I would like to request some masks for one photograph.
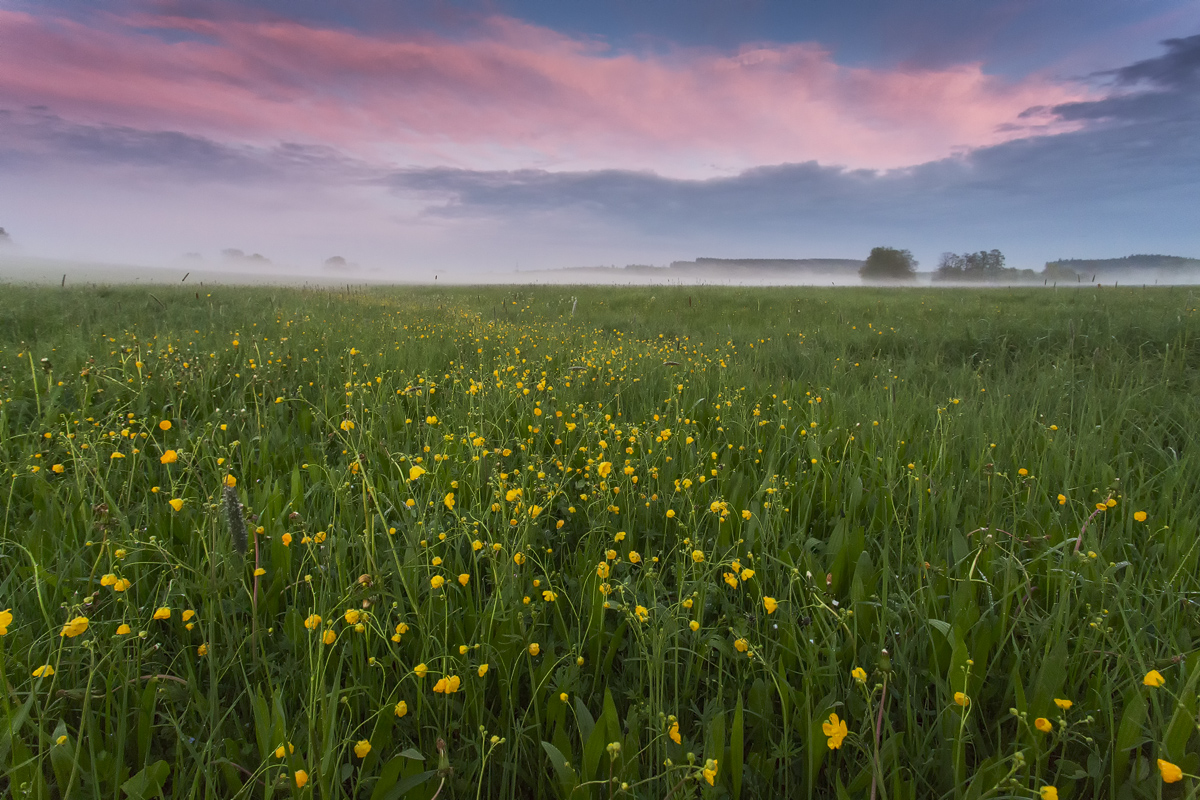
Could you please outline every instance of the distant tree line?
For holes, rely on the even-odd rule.
[[[888,247],[874,247],[860,269],[860,276],[867,280],[880,280],[889,281],[914,279],[918,263],[910,251]]]

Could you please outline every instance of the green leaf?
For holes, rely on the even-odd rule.
[[[131,800],[149,800],[153,797],[161,795],[162,789],[170,774],[170,767],[166,760],[160,760],[148,766],[123,783],[121,787]]]
[[[741,695],[739,694],[730,733],[729,754],[729,771],[731,786],[731,795],[734,800],[739,800],[740,796],[743,775],[744,753],[744,728],[743,703]]]
[[[549,742],[542,741],[541,744],[549,759],[557,777],[562,797],[569,797],[578,783],[578,779],[568,760],[559,749]]]
[[[372,797],[372,800],[399,800],[405,796],[408,792],[430,780],[437,775],[437,770],[428,770],[408,777],[401,780],[379,798]]]

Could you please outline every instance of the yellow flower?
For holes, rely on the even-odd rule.
[[[693,632],[697,631],[700,627],[700,623],[695,620],[689,621],[689,627]]]
[[[526,558],[522,552],[518,552],[514,554],[513,559],[514,563],[519,566],[525,563]],[[498,544],[493,547],[499,548]]]
[[[861,684],[865,684],[867,677],[866,671],[860,667],[856,667],[851,671],[851,675],[855,681]]]
[[[11,625],[14,619],[10,609],[6,609],[0,612],[0,636],[6,635],[8,626]]]
[[[88,629],[88,618],[85,616],[77,616],[61,628],[63,629],[59,632],[59,636],[64,636],[71,640]]]
[[[167,449],[160,458],[160,462],[163,464],[170,464],[175,463],[178,459],[178,455],[176,451],[172,449]]]
[[[169,505],[177,512],[181,510],[184,504],[184,500],[179,498],[174,498],[169,501]]]
[[[320,626],[322,619],[318,614],[312,614],[306,618],[304,622],[305,627],[310,630],[315,630]]]
[[[418,678],[424,678],[428,671],[428,666],[424,663],[420,663],[414,668],[414,672]]]
[[[565,704],[569,701],[569,696],[567,692],[562,692],[559,696],[560,701]]]
[[[322,640],[325,645],[331,645],[337,640],[337,633],[332,629],[327,629],[323,635]]]
[[[354,751],[356,756],[361,759],[365,758],[371,751],[371,743],[367,740],[359,740],[354,747]]]
[[[223,485],[230,488],[235,488],[237,484],[237,478],[231,474],[230,475],[226,475],[223,481]]]
[[[1162,759],[1158,759],[1157,762],[1162,778],[1165,783],[1172,783],[1181,781],[1183,777],[1182,769],[1178,766],[1172,763]]]
[[[259,577],[266,574],[265,568],[255,568],[254,574],[255,577]]]
[[[737,588],[738,584],[737,576],[732,573],[727,572],[723,574],[724,581],[732,588]]]
[[[32,675],[34,677],[49,677],[55,674],[55,670],[52,666],[47,664],[48,665],[43,665],[33,670]]]
[[[196,612],[192,608],[184,611],[181,618],[185,623],[194,617]]]
[[[1147,512],[1143,511],[1138,511],[1134,513],[1134,519],[1139,522],[1144,522],[1147,518]]]
[[[747,568],[741,571],[740,575],[742,582],[748,581],[755,576],[755,571],[751,569]]]
[[[970,698],[962,692],[955,692],[954,697],[954,702],[958,705],[964,707],[968,706],[970,703]]]
[[[131,629],[129,625],[123,623],[117,628],[116,633],[118,635],[126,635],[130,633]]]
[[[117,592],[125,592],[131,585],[131,581],[127,579],[121,578],[116,581],[113,585],[113,590]]]
[[[293,537],[290,533],[286,532],[281,536],[281,541],[284,546],[289,546],[293,539]]]
[[[597,576],[603,579],[607,579],[610,574],[610,568],[608,564],[604,562],[598,564],[596,571]]]
[[[540,646],[537,642],[529,644],[528,651],[531,656],[535,656],[539,655],[540,651]]]
[[[436,425],[438,422],[438,417],[431,415],[426,418],[427,424],[432,425]]]
[[[1065,710],[1069,710],[1073,705],[1073,701],[1065,699],[1054,698],[1054,702],[1059,709]]]
[[[203,643],[197,647],[197,654],[199,657],[203,657],[207,655],[209,651],[209,649],[206,643]]]
[[[544,590],[542,594],[544,602],[555,602],[557,598],[557,594],[551,590]]]
[[[848,733],[848,729],[844,720],[840,720],[836,713],[831,713],[828,721],[822,723],[822,728],[824,735],[828,737],[827,744],[830,750],[840,748],[844,739]]]
[[[641,605],[637,605],[635,608],[635,615],[640,622],[644,623],[648,621],[649,614],[647,608]]]
[[[409,481],[416,481],[421,476],[427,472],[422,466],[416,465],[409,468]]]
[[[611,472],[612,466],[611,462],[601,462],[597,468],[597,472],[602,479],[607,478]]]
[[[102,576],[101,581],[101,585],[104,587],[108,587],[113,585],[117,582],[117,578],[115,574],[110,573]]]
[[[768,596],[763,598],[763,605],[768,614],[772,614],[778,609],[778,602],[773,598]]]
[[[1154,687],[1160,687],[1165,684],[1165,678],[1156,670],[1151,669],[1145,676],[1143,680],[1143,685]]]
[[[696,549],[692,551],[691,556],[692,560],[696,563],[701,563],[705,560],[705,556],[702,550]]]
[[[360,620],[362,616],[362,612],[355,609],[347,609],[344,614],[344,619],[347,624],[357,624]]]
[[[1044,733],[1049,733],[1053,728],[1052,724],[1046,717],[1039,717],[1035,719],[1034,726],[1036,729]]]
[[[1039,793],[1041,800],[1058,800],[1058,793],[1056,787],[1048,785],[1040,788]]]
[[[752,512],[749,510],[744,510],[741,512],[744,520],[750,520],[752,517]]]
[[[1060,505],[1065,505],[1067,500],[1066,496],[1060,493],[1057,497],[1058,503]]]
[[[68,736],[64,735],[59,736],[56,740],[56,744],[60,746],[66,744],[68,740]]]
[[[170,618],[172,612],[170,608],[165,606],[157,609],[153,615],[153,619],[158,620],[166,620]]]
[[[488,671],[489,667],[488,663],[484,663],[479,666],[477,673],[480,678],[484,677]]]
[[[749,648],[749,643],[747,639],[743,638],[738,638],[734,643],[734,648],[739,652],[747,652]]]
[[[306,771],[302,770],[296,770],[293,775],[296,786],[298,789],[302,788],[307,784],[309,777]]]
[[[543,509],[542,506],[534,505],[529,508],[529,513],[531,518],[535,518],[540,514]]]
[[[402,700],[395,705],[394,712],[397,717],[403,717],[408,713],[408,709],[406,701]]]
[[[445,582],[445,578],[440,575],[436,575],[431,577],[430,584],[433,589],[438,589],[442,587]]]
[[[172,424],[170,420],[163,419],[158,425],[159,428],[164,431],[168,431],[172,428]]]
[[[679,723],[677,722],[673,722],[668,732],[669,737],[677,744],[681,744],[681,737]]]
[[[455,505],[454,493],[450,492],[445,495],[443,502],[446,508],[452,511]]]
[[[635,551],[630,551],[628,554],[628,558],[631,563],[636,564],[641,562],[641,557],[639,553]]]
[[[467,573],[463,573],[458,576],[458,581],[462,587],[466,587],[468,583],[471,576]]]
[[[62,474],[65,470],[64,464],[59,463],[55,463],[51,468],[54,473],[58,474]]]
[[[702,770],[702,774],[708,784],[711,786],[715,786],[715,779],[718,769],[718,761],[715,759],[709,759]]]

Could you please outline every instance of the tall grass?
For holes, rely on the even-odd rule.
[[[950,291],[508,288],[345,293],[233,288],[166,291],[8,288],[0,319],[0,462],[8,479],[0,552],[0,606],[13,616],[0,640],[0,793],[16,797],[456,797],[1042,797],[1155,797],[1195,792],[1194,778],[1162,784],[1158,759],[1198,774],[1199,605],[1196,422],[1200,417],[1195,297],[1186,290],[1131,289]]]

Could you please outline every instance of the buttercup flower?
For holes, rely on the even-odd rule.
[[[855,681],[861,684],[865,684],[867,677],[867,673],[862,667],[856,667],[851,671],[851,675]]]
[[[676,721],[671,726],[668,732],[669,737],[677,744],[681,744],[680,724]]]
[[[484,677],[488,671],[489,667],[488,663],[483,663],[478,667],[477,673],[480,678]]]
[[[535,656],[539,655],[540,651],[540,645],[535,642],[529,645],[528,651],[531,656]]]
[[[1165,678],[1156,670],[1152,669],[1147,673],[1143,679],[1143,684],[1152,687],[1162,687],[1165,683]]]
[[[170,608],[165,606],[159,608],[154,612],[153,617],[154,620],[166,620],[170,618],[172,613]]]
[[[1038,730],[1044,733],[1050,733],[1053,727],[1052,723],[1045,717],[1040,717],[1035,719],[1034,723],[1034,727]]]
[[[1065,699],[1054,698],[1055,705],[1060,709],[1065,710],[1069,710],[1073,705],[1073,701]]]
[[[49,677],[55,674],[55,669],[49,664],[40,666],[32,671],[32,677]]]
[[[1183,777],[1183,772],[1180,767],[1163,759],[1158,759],[1157,764],[1161,774],[1162,778],[1165,783],[1172,783],[1181,781]]]
[[[0,612],[0,636],[6,635],[8,631],[7,629],[9,625],[11,625],[14,619],[10,609],[6,609]]]
[[[1053,786],[1048,785],[1040,788],[1039,793],[1041,800],[1058,800],[1058,795],[1057,788]]]
[[[844,720],[840,720],[836,713],[831,713],[828,721],[822,723],[822,731],[828,738],[827,744],[830,750],[840,748],[844,739],[848,733],[848,729]]]
[[[954,697],[954,702],[958,705],[964,707],[968,706],[970,703],[970,698],[962,692],[955,692]]]
[[[297,788],[301,789],[308,783],[309,777],[306,771],[302,770],[297,770],[292,774]]]
[[[371,743],[367,740],[359,740],[354,747],[354,751],[356,756],[361,759],[365,758],[371,751]]]
[[[778,609],[778,603],[773,597],[763,597],[763,603],[764,607],[768,614],[772,614]]]
[[[402,700],[395,705],[394,712],[397,717],[403,717],[408,713],[408,709],[406,701]]]
[[[88,630],[89,621],[87,617],[77,616],[65,624],[60,632],[60,637],[75,638]]]

